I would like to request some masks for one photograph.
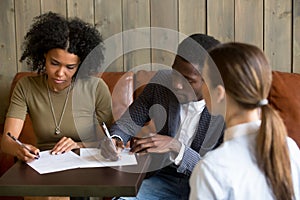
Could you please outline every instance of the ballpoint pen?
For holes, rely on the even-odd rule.
[[[109,138],[113,145],[115,150],[117,150],[115,145],[114,142],[113,142],[109,132],[105,123],[103,122],[102,121],[102,126],[107,137]]]
[[[36,155],[36,158],[39,158],[39,155],[37,155],[32,151],[25,145],[20,141],[17,139],[12,135],[10,134],[12,133],[8,132],[7,135],[17,143],[24,148],[29,152],[34,155]]]

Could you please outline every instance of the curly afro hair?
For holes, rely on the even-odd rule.
[[[27,64],[32,67],[32,71],[36,71],[39,73],[45,73],[45,59],[44,55],[50,50],[56,48],[64,49],[73,54],[77,55],[80,59],[81,63],[96,46],[97,48],[97,58],[92,62],[97,66],[89,65],[90,66],[85,65],[83,70],[89,74],[98,70],[103,62],[104,58],[103,53],[104,50],[102,37],[95,27],[77,18],[73,18],[67,19],[60,15],[52,12],[48,12],[34,18],[34,22],[31,26],[24,39],[25,40],[23,46],[24,50],[20,60],[21,62],[25,60]]]

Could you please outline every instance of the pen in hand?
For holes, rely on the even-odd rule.
[[[10,134],[12,133],[8,132],[7,135],[17,143],[24,148],[30,153],[34,155],[36,155],[36,159],[39,158],[39,155],[37,155],[32,151],[25,145],[20,141],[17,139],[12,135]]]
[[[105,123],[103,122],[102,121],[102,126],[107,137],[109,138],[113,145],[115,150],[117,151],[117,149],[114,143],[111,138],[110,134]]]

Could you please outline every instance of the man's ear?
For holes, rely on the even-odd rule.
[[[221,103],[225,98],[225,89],[222,85],[218,85],[216,89],[217,89],[217,103]]]

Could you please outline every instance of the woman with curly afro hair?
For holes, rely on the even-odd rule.
[[[19,80],[12,94],[11,101],[6,117],[4,132],[1,145],[3,151],[14,156],[23,161],[27,162],[38,158],[39,150],[49,150],[53,154],[60,154],[76,148],[81,148],[98,142],[101,136],[97,130],[98,124],[104,122],[110,125],[112,121],[111,96],[108,87],[102,79],[88,75],[97,72],[103,61],[103,44],[101,35],[93,26],[77,18],[71,18],[67,19],[59,14],[48,12],[35,18],[31,27],[25,36],[24,49],[20,61],[26,61],[38,75],[24,77]],[[8,133],[18,139],[24,123],[27,112],[31,118],[37,141],[36,145],[25,144],[30,151],[24,148],[8,137]],[[92,51],[96,51],[97,56],[93,56],[92,61],[87,64],[83,62]]]

